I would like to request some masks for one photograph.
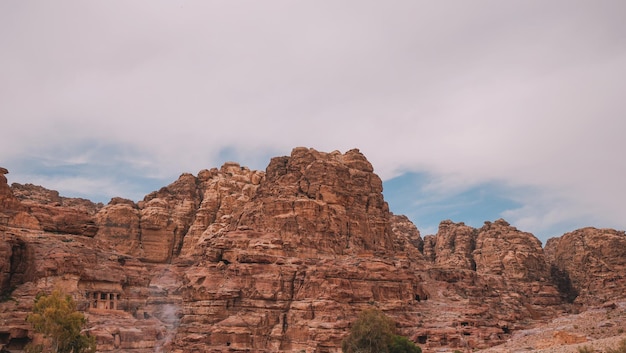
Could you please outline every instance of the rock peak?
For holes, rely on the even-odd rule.
[[[373,250],[393,247],[388,206],[382,195],[382,180],[374,173],[371,164],[356,148],[343,154],[337,151],[326,153],[311,148],[299,147],[293,149],[290,156],[272,158],[266,170],[266,174],[256,194],[241,216],[238,226],[252,229],[277,232],[280,236],[290,238],[302,247],[333,253],[368,249]]]
[[[32,328],[24,321],[38,292],[61,287],[76,299],[79,310],[89,312],[89,333],[96,336],[100,352],[195,351],[214,353],[227,351],[282,352],[340,352],[341,341],[360,310],[377,306],[397,322],[398,333],[420,344],[426,352],[481,349],[511,339],[514,331],[527,329],[546,319],[556,318],[571,307],[623,298],[626,291],[626,233],[607,229],[584,228],[550,240],[544,249],[532,234],[520,231],[501,218],[477,228],[447,220],[441,221],[437,234],[423,237],[407,217],[390,213],[382,193],[382,182],[360,150],[323,152],[299,146],[286,156],[272,158],[265,171],[253,171],[232,161],[194,174],[184,173],[176,180],[136,202],[116,197],[102,207],[83,200],[63,198],[57,192],[29,184],[9,186],[0,172],[0,295],[10,295],[17,300],[0,301],[0,352],[7,346],[17,350],[32,338]]]

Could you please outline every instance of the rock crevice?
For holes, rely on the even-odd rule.
[[[3,298],[19,298],[0,302],[0,348],[9,344],[13,347],[27,343],[32,330],[24,320],[38,292],[60,288],[72,295],[89,317],[89,332],[97,338],[99,351],[126,351],[140,353],[164,349],[171,352],[276,351],[339,352],[341,341],[360,310],[376,307],[396,320],[398,332],[421,345],[425,351],[479,349],[507,341],[513,333],[567,312],[624,297],[626,286],[626,238],[621,230],[583,228],[548,241],[544,250],[538,239],[500,219],[475,228],[448,220],[441,222],[437,234],[423,237],[408,217],[392,214],[382,195],[382,182],[367,159],[357,150],[327,153],[300,147],[287,156],[273,158],[265,171],[254,171],[233,162],[194,175],[186,174],[138,202],[114,197],[107,205],[60,197],[57,192],[29,184],[8,186],[4,169],[0,167],[0,292]]]

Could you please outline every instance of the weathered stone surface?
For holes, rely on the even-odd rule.
[[[18,285],[24,283],[24,278],[28,261],[25,244],[23,240],[11,234],[3,234],[0,243],[0,297],[4,296],[5,297]]]
[[[488,222],[480,229],[475,229],[464,224],[447,220],[440,223],[438,234],[424,238],[424,258],[431,262],[423,286],[429,303],[422,312],[434,322],[424,324],[414,339],[433,349],[441,345],[468,348],[484,348],[508,338],[510,332],[524,328],[522,322],[551,317],[562,309],[562,299],[555,284],[551,282],[551,276],[540,243],[532,234],[519,231],[503,220]],[[440,302],[439,306],[431,307],[433,302]]]
[[[411,258],[423,258],[424,241],[421,237],[419,231],[413,223],[405,215],[393,215],[392,213],[390,220],[393,234],[396,240],[395,247],[400,254],[404,252],[409,253]]]
[[[553,271],[559,281],[562,289],[570,299],[576,298],[576,302],[585,305],[595,305],[608,301],[626,297],[626,232],[609,229],[600,229],[589,227],[567,233],[561,237],[548,240],[545,250],[548,258],[553,267]]]
[[[260,183],[264,178],[264,172],[253,171],[236,163],[231,162],[225,164],[219,169],[203,170],[198,175],[198,179],[202,200],[196,213],[195,218],[184,238],[181,253],[181,257],[188,257],[202,253],[202,244],[209,238],[229,230],[233,230],[237,228],[236,222],[239,218],[245,206],[256,193]]]
[[[340,352],[340,343],[360,310],[377,306],[396,321],[399,332],[421,345],[425,352],[481,349],[507,341],[513,333],[562,314],[573,303],[599,302],[624,294],[624,233],[610,230],[582,229],[548,242],[545,252],[534,235],[520,231],[501,219],[477,229],[450,221],[441,222],[438,233],[421,238],[419,231],[406,217],[391,214],[382,194],[382,183],[369,162],[358,150],[326,153],[298,147],[289,156],[273,158],[265,172],[253,171],[232,162],[194,175],[184,174],[171,184],[136,202],[115,197],[105,206],[80,199],[67,199],[50,190],[28,184],[9,187],[0,168],[0,284],[3,298],[15,298],[0,302],[0,346],[22,347],[33,335],[25,320],[37,292],[59,288],[72,295],[89,317],[89,332],[97,338],[99,351],[152,352],[156,351],[195,352],[251,351],[258,352]]]
[[[94,220],[94,215],[103,206],[100,204],[95,204],[88,200],[77,198],[67,198],[59,196],[57,191],[49,190],[43,187],[31,184],[22,185],[17,183],[12,183],[11,190],[14,196],[21,201],[21,208],[25,208],[30,216],[36,218],[36,223],[29,219],[25,219],[27,223],[33,225],[38,224],[38,228],[49,232],[71,234],[89,236],[94,236],[98,230]],[[19,223],[13,222],[12,226],[19,226]]]
[[[104,319],[108,330],[131,328],[136,335],[122,336],[121,347],[148,347],[153,351],[171,325],[167,322],[151,317],[165,306],[178,300],[174,294],[169,299],[154,301],[159,287],[152,286],[160,273],[156,267],[150,268],[136,259],[113,252],[97,240],[89,237],[70,235],[61,235],[10,228],[3,228],[0,246],[0,269],[2,269],[3,289],[0,305],[0,336],[4,336],[5,344],[23,345],[32,334],[32,330],[25,320],[32,307],[36,295],[40,292],[50,292],[56,288],[72,295],[76,301],[80,310],[87,310],[91,327],[102,346],[98,348],[105,351],[111,342],[101,334],[100,326]],[[119,295],[117,310],[91,309],[94,300],[109,301],[111,294]],[[106,299],[101,298],[101,294],[106,295]],[[164,333],[156,334],[156,330]]]
[[[16,215],[22,211],[24,211],[24,207],[23,207],[18,199],[14,196],[12,191],[7,182],[7,179],[4,174],[8,174],[8,170],[0,167],[0,226],[4,225],[8,225],[14,223]],[[33,226],[30,223],[29,226]]]
[[[197,185],[197,180],[192,174],[183,174],[172,184],[148,195],[139,204],[140,211],[141,245],[143,252],[143,257],[146,261],[163,263],[171,261],[172,257],[178,254],[182,245],[183,237],[187,232],[193,221],[194,215],[201,201]]]
[[[95,236],[96,239],[102,240],[108,243],[115,249],[120,252],[137,256],[143,256],[141,239],[140,220],[140,213],[137,205],[130,200],[118,198],[114,198],[96,214],[95,221],[98,226],[98,231]]]
[[[461,223],[455,225],[451,220],[441,221],[436,237],[429,239],[428,249],[423,250],[429,254],[429,258],[438,266],[465,269],[476,270],[476,264],[473,256],[473,252],[476,248],[477,230]]]
[[[364,250],[373,251],[393,250],[394,243],[390,226],[388,206],[382,195],[382,180],[372,172],[372,167],[358,150],[350,150],[343,155],[338,152],[326,153],[304,148],[295,148],[290,157],[273,158],[267,168],[266,175],[251,203],[247,204],[237,224],[239,228],[260,229],[278,234],[294,248],[331,254],[342,254],[358,252]]]

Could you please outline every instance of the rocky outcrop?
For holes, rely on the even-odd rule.
[[[3,234],[2,240],[0,243],[0,298],[7,298],[13,290],[20,284],[25,283],[26,267],[29,261],[26,251],[26,246],[23,240],[20,238],[10,234]]]
[[[255,196],[246,207],[237,223],[238,227],[262,230],[275,233],[280,237],[289,242],[294,249],[304,249],[331,254],[344,254],[367,250],[374,251],[393,250],[393,240],[390,227],[388,206],[382,197],[382,181],[373,171],[372,166],[358,150],[352,150],[342,154],[338,152],[326,153],[304,148],[295,148],[290,157],[273,158],[267,168],[265,179],[261,184]]]
[[[415,339],[426,347],[434,349],[443,345],[468,348],[484,347],[487,342],[502,342],[509,337],[510,332],[524,328],[523,321],[550,318],[563,309],[561,297],[557,287],[552,281],[540,242],[532,234],[519,231],[503,220],[488,222],[479,229],[447,220],[440,223],[438,234],[424,238],[424,257],[429,263],[424,285],[429,302],[421,312],[432,321],[423,324]],[[439,302],[437,306],[431,307],[433,302]]]
[[[20,205],[19,209],[26,210],[27,216],[22,213],[22,217],[15,217],[11,225],[32,229],[41,229],[48,232],[89,236],[94,236],[98,230],[94,220],[95,213],[101,208],[102,204],[95,204],[88,200],[79,198],[69,198],[61,197],[57,191],[49,190],[43,187],[31,184],[22,185],[14,182],[11,187],[12,194],[20,201]]]
[[[141,250],[143,245],[141,242],[140,213],[138,206],[133,201],[120,198],[114,198],[96,214],[95,221],[98,226],[98,231],[95,236],[95,238],[106,242],[119,252],[140,257],[144,255]]]
[[[359,150],[326,153],[298,147],[288,156],[273,158],[264,172],[251,170],[232,162],[194,175],[183,173],[176,181],[136,202],[115,197],[106,205],[62,197],[57,192],[29,184],[8,186],[0,168],[0,319],[0,344],[18,351],[33,335],[25,320],[37,292],[59,288],[73,295],[89,318],[89,332],[97,338],[99,351],[153,352],[162,350],[175,352],[276,351],[336,352],[358,312],[368,307],[380,308],[397,322],[398,331],[420,345],[426,351],[480,349],[507,341],[513,333],[557,316],[577,303],[601,302],[624,294],[624,232],[586,228],[549,241],[544,252],[534,235],[519,230],[500,219],[478,228],[443,220],[436,235],[424,236],[407,217],[391,214],[382,194],[382,182]]]
[[[180,263],[188,263],[187,255],[197,259],[198,263],[185,269],[182,292],[185,308],[175,341],[184,351],[212,347],[216,352],[231,349],[250,349],[267,352],[301,350],[336,351],[343,333],[357,309],[383,302],[391,310],[406,312],[415,302],[415,292],[420,285],[406,258],[392,258],[397,245],[413,249],[412,254],[420,253],[413,245],[393,237],[390,214],[381,194],[382,182],[373,174],[371,164],[357,151],[325,153],[299,147],[288,157],[273,158],[264,175],[256,179],[250,178],[248,172],[215,173],[207,185],[219,183],[228,190],[238,192],[237,198],[230,196],[227,216],[207,210],[224,209],[220,203],[203,201],[201,209],[212,216],[202,220],[214,219],[218,226],[195,221],[188,240],[195,246],[195,252],[184,250],[179,259]],[[219,193],[211,192],[205,200],[222,198]],[[420,241],[418,233],[409,235],[416,241]],[[374,254],[388,254],[384,261]]]
[[[509,284],[515,286],[515,291],[526,295],[531,302],[540,301],[544,305],[554,305],[559,303],[556,288],[551,281],[551,274],[539,240],[530,233],[522,232],[501,219],[494,222],[485,222],[484,226],[479,229],[475,229],[462,223],[454,223],[448,220],[441,222],[437,236],[427,237],[424,249],[425,257],[434,263],[435,267],[474,271],[481,278],[493,280],[489,287],[501,287]]]
[[[259,186],[264,177],[265,173],[258,171],[253,171],[234,162],[230,162],[223,165],[220,169],[202,170],[197,176],[201,197],[201,201],[193,222],[184,238],[180,256],[186,258],[202,254],[202,244],[217,234],[221,234],[227,231],[237,229],[237,223],[246,204],[254,197]]]
[[[476,264],[473,256],[473,252],[476,248],[477,230],[462,223],[456,224],[449,220],[441,222],[436,236],[429,237],[424,248],[424,252],[427,258],[438,266],[472,270],[476,270]]]
[[[191,257],[198,252],[198,246],[202,245],[206,238],[218,233],[238,228],[236,222],[246,204],[254,194],[265,173],[250,170],[230,161],[220,168],[200,171],[197,177],[187,173],[182,175],[175,182],[152,193],[136,204],[129,200],[115,198],[97,213],[96,220],[98,231],[96,238],[112,244],[119,251],[129,255],[136,256],[147,262],[158,263],[169,263],[180,256],[186,258]]]
[[[119,254],[93,238],[73,235],[60,235],[38,231],[27,231],[11,228],[2,230],[3,240],[0,244],[0,265],[3,290],[0,302],[0,336],[6,341],[1,343],[19,350],[32,336],[31,328],[25,320],[32,307],[36,295],[40,292],[49,292],[55,289],[71,294],[77,302],[79,310],[85,310],[90,323],[89,330],[97,339],[99,349],[104,350],[122,348],[151,348],[163,341],[171,326],[168,322],[157,317],[158,312],[175,302],[180,305],[176,296],[172,295],[166,299],[160,298],[159,288],[156,284],[160,275],[157,267],[148,267],[137,259]],[[133,332],[132,336],[122,336],[120,342],[119,331]]]
[[[12,192],[11,188],[8,184],[5,175],[10,172],[5,168],[0,167],[0,226],[16,226],[22,228],[32,228],[39,229],[40,227],[37,220],[26,212],[27,210]]]
[[[397,254],[406,254],[407,257],[414,259],[423,259],[424,241],[421,237],[420,233],[416,226],[404,215],[396,215],[392,214],[390,219],[391,227],[395,243],[394,246]]]
[[[566,297],[584,305],[597,305],[601,303],[626,297],[626,232],[609,229],[600,229],[589,227],[567,233],[561,237],[549,239],[544,250],[551,264],[553,273]]]
[[[148,261],[162,263],[171,261],[172,257],[178,254],[182,245],[183,237],[187,232],[193,220],[195,213],[201,201],[197,185],[197,180],[192,174],[183,174],[178,180],[168,186],[146,196],[139,205],[140,211],[141,245],[142,258]]]
[[[0,167],[0,209],[3,213],[7,213],[11,211],[15,211],[19,210],[20,206],[19,200],[16,199],[11,190],[7,182],[5,175],[10,172],[5,168]]]

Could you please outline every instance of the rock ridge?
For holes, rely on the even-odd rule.
[[[382,182],[360,150],[324,152],[298,146],[287,156],[272,158],[265,171],[255,171],[232,162],[194,174],[184,173],[174,182],[145,196],[140,202],[114,197],[106,206],[85,200],[61,197],[57,192],[30,184],[8,186],[4,167],[0,171],[0,294],[0,347],[18,351],[33,337],[24,319],[37,292],[60,288],[73,295],[90,320],[89,332],[97,337],[99,351],[151,352],[155,351],[192,352],[254,351],[259,352],[339,352],[341,339],[360,310],[376,306],[397,321],[399,332],[420,345],[426,353],[447,349],[482,349],[507,341],[512,334],[565,314],[625,297],[626,238],[622,230],[583,228],[548,241],[544,249],[538,239],[500,219],[476,228],[446,220],[440,223],[437,234],[423,237],[409,218],[391,213],[382,193]]]

